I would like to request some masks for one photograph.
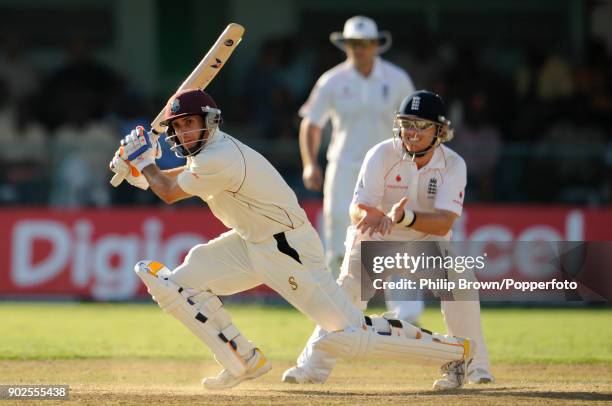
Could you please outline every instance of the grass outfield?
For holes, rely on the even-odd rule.
[[[235,390],[210,394],[199,386],[200,377],[217,372],[217,367],[207,349],[172,317],[164,314],[153,304],[92,304],[0,303],[0,383],[66,383],[71,385],[73,400],[93,404],[107,403],[138,404],[143,402],[184,404],[197,402],[221,404],[285,403],[374,404],[403,402],[411,399],[419,403],[516,403],[585,402],[590,404],[612,400],[612,309],[483,309],[483,324],[498,384],[488,386],[470,387],[453,395],[432,393],[429,388],[436,375],[436,366],[407,365],[391,362],[341,362],[327,385],[292,386],[279,383],[281,372],[292,363],[312,330],[313,324],[295,310],[286,307],[228,306],[235,322],[248,338],[256,342],[272,362],[275,369],[261,379],[243,384]],[[422,319],[423,326],[436,331],[444,331],[439,309],[427,309]]]

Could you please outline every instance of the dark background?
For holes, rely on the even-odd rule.
[[[345,20],[358,13],[374,18],[381,29],[393,33],[393,47],[383,56],[407,70],[418,88],[434,89],[446,99],[457,137],[448,145],[464,155],[468,168],[467,202],[516,202],[609,207],[612,197],[612,4],[608,1],[551,0],[529,1],[362,1],[238,0],[222,2],[186,0],[177,3],[163,0],[103,1],[0,1],[0,153],[0,206],[100,207],[115,204],[160,204],[151,193],[138,191],[125,185],[113,190],[107,183],[110,173],[106,168],[120,138],[136,124],[148,124],[230,21],[245,25],[247,35],[223,70],[208,89],[224,113],[223,129],[261,151],[275,164],[301,198],[320,197],[303,189],[297,137],[299,121],[297,112],[319,75],[344,59],[344,55],[328,42],[330,31],[341,31]],[[167,167],[181,163],[168,152],[160,164]]]

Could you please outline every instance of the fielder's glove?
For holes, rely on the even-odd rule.
[[[147,133],[143,126],[138,126],[121,141],[121,158],[128,161],[140,172],[147,166],[155,163],[155,159],[161,157],[161,149],[159,145],[159,136],[151,132]]]

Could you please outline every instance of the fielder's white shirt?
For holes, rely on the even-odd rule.
[[[392,138],[378,144],[368,152],[361,168],[353,199],[352,204],[361,203],[377,208],[386,213],[404,197],[408,197],[407,208],[417,212],[431,213],[439,209],[452,212],[461,216],[466,183],[466,166],[464,160],[454,151],[443,145],[437,147],[429,163],[419,169],[409,156],[404,153],[403,146],[398,139]],[[442,238],[405,227],[394,227],[392,233],[384,237],[385,240],[450,240],[451,232]]]
[[[299,114],[321,129],[330,118],[333,126],[331,140],[327,153],[327,161],[345,165],[359,165],[367,152],[372,146],[392,136],[394,116],[404,98],[414,92],[414,85],[407,73],[398,67],[377,57],[372,71],[368,77],[362,76],[349,61],[345,61],[323,74],[317,82],[307,101],[301,108]]]
[[[215,216],[220,219],[225,226],[233,229],[244,239],[251,242],[261,242],[278,233],[299,227],[308,221],[305,212],[299,205],[296,195],[274,167],[259,153],[227,134],[217,129],[207,142],[203,150],[194,157],[188,158],[187,167],[178,177],[179,186],[186,192],[199,197],[206,202]]]

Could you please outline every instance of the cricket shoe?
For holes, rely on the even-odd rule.
[[[491,373],[487,370],[483,368],[474,368],[469,371],[467,375],[467,384],[488,384],[495,383],[495,379]]]
[[[209,390],[219,390],[231,388],[246,380],[254,379],[268,372],[271,368],[270,364],[259,349],[255,348],[253,356],[247,361],[247,369],[245,373],[239,376],[234,376],[232,373],[225,369],[219,373],[216,377],[210,377],[206,378],[202,381],[202,385]]]
[[[466,376],[466,372],[473,358],[475,344],[473,340],[469,339],[463,339],[464,354],[463,359],[449,362],[443,365],[440,370],[443,375],[440,379],[436,380],[433,385],[433,390],[447,390],[458,389],[462,387],[465,381]]]
[[[283,373],[282,378],[282,382],[294,384],[309,384],[323,383],[323,380],[316,379],[310,376],[305,368],[299,366],[295,366],[288,369]]]

